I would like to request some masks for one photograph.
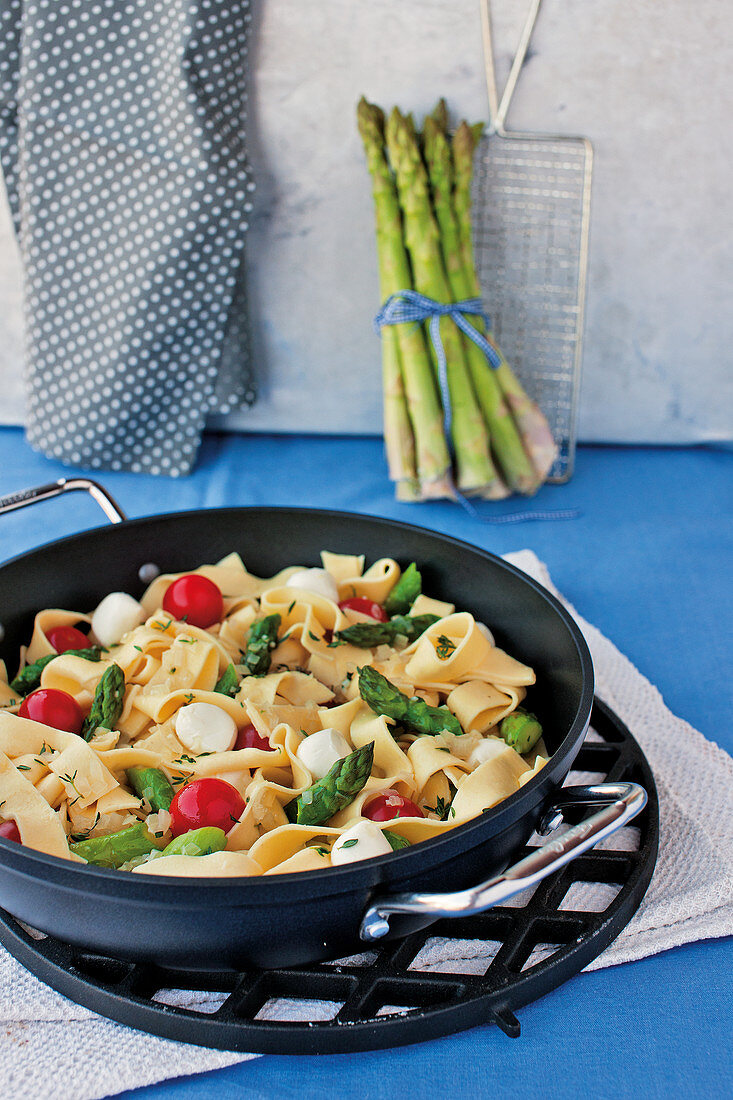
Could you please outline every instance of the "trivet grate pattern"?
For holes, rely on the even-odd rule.
[[[655,865],[658,839],[658,806],[652,773],[637,743],[615,715],[596,700],[590,733],[567,782],[634,780],[647,788],[650,802],[631,828],[626,828],[540,884],[532,896],[475,917],[440,921],[420,932],[345,960],[291,969],[234,973],[195,973],[134,964],[89,954],[29,931],[5,914],[0,920],[0,941],[34,974],[75,1001],[123,1023],[170,1038],[225,1049],[271,1053],[331,1053],[388,1047],[433,1038],[493,1020],[511,1037],[521,1030],[514,1010],[557,987],[598,955],[627,923],[644,895]]]
[[[560,451],[549,480],[564,481],[572,474],[585,285],[589,183],[590,145],[582,139],[504,136],[495,135],[481,140],[475,162],[474,203],[474,231],[477,272],[499,345],[529,393],[546,414]]]

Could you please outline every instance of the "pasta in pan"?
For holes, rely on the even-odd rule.
[[[17,675],[10,681],[0,665],[0,835],[51,855],[140,874],[187,876],[250,876],[312,871],[381,855],[427,840],[476,817],[518,790],[546,763],[547,754],[537,719],[521,705],[536,676],[531,668],[496,646],[488,628],[470,613],[422,593],[420,571],[385,557],[366,568],[363,557],[323,552],[321,568],[290,567],[265,580],[251,574],[237,554],[189,573],[157,576],[139,601],[124,593],[110,593],[90,615],[55,608],[39,611]]]

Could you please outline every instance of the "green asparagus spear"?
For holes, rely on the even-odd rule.
[[[218,827],[202,827],[177,836],[165,847],[162,853],[163,857],[174,855],[202,856],[223,850],[226,846],[226,834]]]
[[[414,641],[430,626],[439,620],[438,616],[431,614],[412,617],[399,614],[386,622],[360,622],[336,632],[335,638],[363,648],[367,648],[383,644],[392,644],[398,635],[406,637],[408,642]]]
[[[427,175],[416,139],[408,122],[395,107],[389,117],[386,129],[387,148],[396,179],[400,203],[404,218],[404,234],[412,265],[415,290],[443,303],[451,302],[451,293],[441,254],[438,228],[432,209]],[[497,475],[490,457],[486,428],[473,389],[467,366],[461,333],[450,317],[440,319],[440,332],[447,363],[448,385],[452,411],[452,435],[458,470],[458,487],[465,490],[480,489],[495,481]],[[433,364],[437,375],[437,357],[431,344]]]
[[[422,581],[421,575],[414,561],[403,571],[400,577],[388,595],[384,603],[384,609],[388,615],[407,615],[414,602],[420,594]]]
[[[462,271],[462,261],[457,223],[453,205],[453,166],[450,146],[447,136],[447,106],[442,98],[431,115],[425,117],[423,133],[423,150],[431,188],[434,212],[440,235],[440,246],[452,300],[459,300],[470,296],[457,278]],[[486,385],[484,377],[488,368],[484,354],[476,344],[461,334],[466,361],[473,386],[485,423],[492,459],[497,462],[497,449],[491,422],[487,417],[482,398],[482,387]],[[481,489],[481,496],[487,499],[502,499],[510,494],[504,481],[497,470],[495,478]],[[498,390],[498,385],[494,379],[494,388]]]
[[[426,118],[424,125],[425,158],[432,188],[435,211],[441,235],[441,246],[451,290],[454,300],[476,297],[478,286],[474,272],[469,274],[464,263],[461,236],[454,200],[454,162],[450,142],[445,129],[438,124],[435,114]],[[475,391],[488,429],[493,456],[506,484],[522,492],[533,492],[537,487],[537,476],[503,397],[500,385],[482,350],[464,336],[466,356]],[[495,499],[507,495],[506,486],[493,487],[486,495]],[[474,314],[466,317],[473,326],[483,331],[483,320]],[[458,141],[459,153],[472,158],[472,150]],[[470,162],[460,167],[465,171],[473,167]],[[470,178],[461,180],[462,186],[470,182]]]
[[[447,730],[456,735],[462,735],[464,732],[457,718],[445,707],[431,707],[419,698],[409,698],[401,692],[380,673],[370,666],[364,666],[359,671],[359,688],[361,697],[375,713],[387,717],[420,734],[435,735]]]
[[[117,868],[128,861],[148,853],[162,846],[141,822],[113,833],[98,837],[92,837],[69,845],[71,852],[81,857],[89,863],[104,867]]]
[[[232,697],[236,696],[239,686],[239,680],[234,665],[230,663],[214,687],[214,691]]]
[[[279,613],[275,613],[253,623],[250,630],[245,653],[242,661],[247,675],[264,676],[269,670],[271,661],[270,654],[277,644],[277,636],[281,621]]]
[[[542,727],[535,715],[518,706],[514,711],[502,719],[499,729],[502,737],[509,746],[513,748],[520,754],[528,753],[536,744],[542,735]]]
[[[390,478],[397,483],[396,491],[398,499],[413,500],[421,499],[414,434],[409,412],[400,345],[400,334],[396,326],[384,326],[381,332],[383,389],[383,431]],[[358,118],[373,178],[380,266],[380,279],[383,260],[383,248],[380,244],[380,228],[391,230],[395,227],[391,217],[389,189],[394,190],[394,185],[384,159],[382,130],[383,118],[378,108],[370,108],[364,100],[358,109]],[[385,181],[388,185],[386,197],[381,195]],[[386,169],[386,178],[379,175],[382,168]]]
[[[296,824],[317,826],[324,824],[339,811],[349,805],[364,787],[371,773],[374,753],[374,742],[370,742],[356,750],[345,758],[336,762],[326,776],[301,793],[297,798],[286,805],[285,810],[289,820]]]
[[[90,711],[84,721],[81,731],[81,736],[88,742],[98,726],[112,730],[124,707],[125,678],[122,670],[117,664],[112,664],[105,671],[97,687]]]
[[[382,333],[385,385],[385,436],[393,477],[399,477],[398,486],[408,484],[411,473],[409,427],[414,437],[414,458],[422,497],[452,496],[449,481],[450,460],[443,429],[443,414],[423,328],[417,323],[384,326]],[[400,291],[414,288],[411,269],[403,238],[402,217],[394,179],[385,155],[384,116],[380,108],[361,98],[357,112],[358,124],[372,181],[378,254],[380,293],[383,301]],[[403,393],[406,409],[401,404]],[[395,377],[399,368],[401,378]]]
[[[523,492],[533,492],[545,478],[555,459],[557,449],[546,419],[537,405],[525,392],[496,343],[490,331],[486,336],[502,361],[497,369],[488,368],[500,389],[504,407],[509,407],[524,448],[531,461],[535,476],[532,481],[507,428],[501,447],[507,456],[511,445],[511,460],[507,458],[506,477],[517,479],[517,487]],[[480,136],[480,127],[472,127],[463,121],[455,131],[452,146],[455,173],[453,199],[458,223],[465,288],[469,297],[481,297],[481,288],[478,281],[474,256],[471,210],[472,201],[473,155]],[[486,416],[495,404],[497,416],[506,419],[490,381],[489,388],[482,387],[479,396]],[[470,321],[483,332],[483,321],[474,317]]]
[[[153,811],[168,810],[175,793],[172,786],[162,770],[155,768],[132,767],[126,770],[127,779],[135,794],[149,803]]]
[[[392,849],[396,851],[410,846],[410,843],[405,838],[398,834],[392,832],[388,830],[384,830],[383,835],[390,845]]]
[[[40,686],[42,672],[46,665],[62,654],[54,653],[40,658],[20,671],[10,684],[11,689],[20,695],[25,696]],[[97,645],[86,649],[70,650],[64,651],[68,655],[77,656],[90,661],[97,662],[101,659],[102,648]]]

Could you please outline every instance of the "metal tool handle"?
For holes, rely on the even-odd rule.
[[[530,854],[501,874],[475,887],[450,893],[404,893],[379,899],[369,906],[363,917],[360,932],[361,939],[368,942],[379,940],[389,932],[389,917],[397,913],[430,918],[463,917],[477,914],[504,902],[537,883],[628,823],[643,809],[647,802],[647,792],[636,783],[626,782],[564,788],[557,792],[542,818],[539,831],[547,831],[557,824],[559,811],[568,806],[605,804],[603,809]]]
[[[525,21],[506,85],[500,101],[498,96],[491,25],[490,0],[480,0],[485,71],[490,114],[490,132],[501,134],[505,133],[505,123],[508,111],[527,52],[542,0],[532,0]]]
[[[112,496],[97,482],[84,478],[62,478],[54,482],[41,486],[24,490],[0,497],[0,514],[12,511],[25,506],[40,502],[70,491],[87,491],[102,509],[109,520],[114,524],[123,522],[127,517]]]

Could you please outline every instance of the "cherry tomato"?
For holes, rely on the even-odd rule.
[[[59,689],[41,688],[30,693],[23,701],[17,715],[63,731],[79,734],[83,725],[84,715],[79,705],[71,695]]]
[[[362,810],[362,815],[373,821],[386,821],[402,817],[425,817],[423,810],[409,799],[392,790],[388,790],[373,798]]]
[[[16,823],[13,819],[9,819],[0,823],[0,837],[13,841],[17,843],[22,843],[19,831],[17,827]]]
[[[273,751],[269,742],[259,734],[254,725],[249,724],[239,731],[233,750],[248,748],[255,748],[267,751]]]
[[[383,622],[388,621],[388,616],[384,609],[381,605],[367,597],[359,596],[355,596],[342,601],[338,605],[341,610],[352,610],[368,616],[378,621]]]
[[[195,780],[180,789],[171,801],[170,812],[172,819],[171,830],[174,836],[178,836],[188,831],[204,827],[218,827],[227,833],[239,819],[245,808],[245,801],[237,789],[231,784],[221,779],[211,777]]]
[[[223,614],[222,593],[216,584],[201,574],[189,574],[180,577],[173,581],[166,590],[163,600],[163,609],[177,620],[184,620],[191,625],[204,629],[221,619]]]
[[[58,626],[48,632],[47,638],[51,646],[60,654],[72,649],[84,649],[89,647],[89,637],[76,627],[70,626]]]

